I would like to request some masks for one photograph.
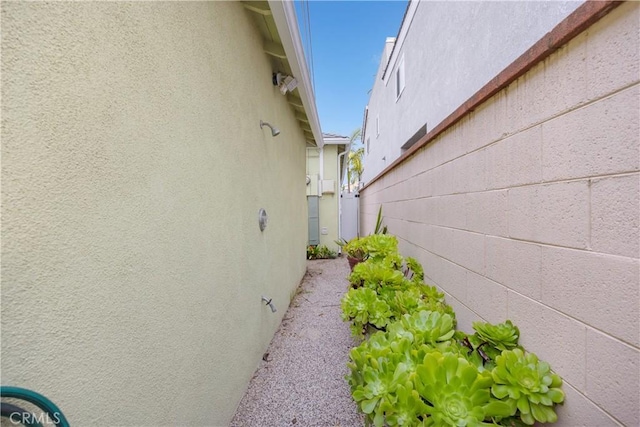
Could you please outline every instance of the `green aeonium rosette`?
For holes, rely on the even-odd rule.
[[[500,351],[508,350],[517,346],[520,333],[518,328],[511,323],[510,319],[503,323],[494,325],[489,323],[479,322],[473,322],[473,328],[481,340],[490,344]]]
[[[426,355],[422,364],[417,367],[417,373],[415,379],[415,388],[426,403],[423,426],[489,426],[494,425],[484,421],[495,417],[508,417],[513,411],[509,404],[492,398],[490,391],[493,381],[489,372],[480,372],[477,368],[462,357],[453,353],[444,354],[434,351]]]
[[[532,425],[537,421],[545,423],[558,421],[553,406],[564,401],[564,394],[561,389],[562,381],[559,376],[551,372],[549,364],[539,360],[534,353],[524,353],[521,349],[517,348],[512,350],[505,351],[496,358],[496,366],[491,373],[495,383],[492,387],[492,392],[494,396],[516,406],[520,414],[520,418],[525,424]]]

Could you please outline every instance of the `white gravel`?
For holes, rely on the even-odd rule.
[[[333,260],[320,260],[308,261],[306,275],[267,351],[266,361],[262,362],[254,375],[231,423],[231,427],[274,427],[278,426],[359,427],[364,425],[364,421],[351,397],[349,386],[344,378],[348,371],[347,364],[349,349],[358,344],[351,336],[348,323],[343,322],[340,317],[340,299],[347,289],[349,269],[346,259],[340,258]]]

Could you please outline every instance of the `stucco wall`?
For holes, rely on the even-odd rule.
[[[339,188],[339,173],[337,164],[338,146],[325,144],[323,148],[323,157],[324,161],[323,180],[334,180],[334,193],[324,193],[320,199],[319,203],[320,211],[320,243],[337,252],[339,248],[335,242],[338,238],[338,226],[339,206],[338,204],[340,195]],[[326,228],[327,234],[323,234],[323,228]]]
[[[426,123],[429,131],[449,114],[580,5],[581,1],[494,1],[490,2],[450,1],[419,1],[415,7],[415,13],[405,17],[406,37],[401,33],[388,64],[382,63],[374,82],[369,101],[365,135],[363,141],[369,140],[369,150],[365,158],[364,183],[368,182],[402,154],[401,147]],[[405,88],[400,97],[396,97],[396,71],[403,57],[404,62]],[[379,118],[379,135],[376,131],[376,122]]]
[[[43,393],[61,406],[73,425],[224,425],[229,422],[250,378],[281,319],[305,270],[306,221],[304,137],[286,100],[271,83],[272,66],[262,49],[262,39],[240,2],[42,3],[2,2],[2,384],[26,387]],[[276,139],[258,126],[261,119],[271,122],[282,130]],[[265,232],[258,229],[258,210],[263,206],[270,216]],[[274,314],[260,302],[261,295],[271,296],[279,311]]]
[[[361,191],[361,230],[371,230],[380,203],[390,232],[400,237],[401,251],[422,261],[428,281],[446,290],[448,302],[455,308],[460,328],[470,333],[474,320],[500,322],[510,318],[521,330],[521,344],[547,361],[565,379],[566,404],[560,409],[558,426],[640,426],[639,240],[640,166],[639,4],[631,2],[621,5],[382,177]]]
[[[307,149],[307,175],[314,179],[318,176],[320,180],[334,180],[334,194],[318,192],[319,224],[319,235],[320,241],[319,245],[323,245],[337,252],[340,248],[335,242],[338,238],[339,196],[339,174],[337,162],[338,145],[325,144],[322,148],[311,148]],[[317,188],[314,182],[307,187],[307,193],[315,195],[314,190],[322,186],[318,184]],[[326,229],[327,234],[323,234],[323,228]],[[322,174],[320,174],[321,163],[322,161]]]

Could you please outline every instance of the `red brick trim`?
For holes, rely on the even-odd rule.
[[[595,23],[612,10],[620,5],[624,1],[602,0],[588,0],[543,37],[535,44],[484,86],[403,154],[363,187],[367,187],[411,157],[414,153],[426,145],[494,95],[506,87],[565,44]]]

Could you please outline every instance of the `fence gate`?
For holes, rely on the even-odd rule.
[[[349,193],[343,192],[340,197],[340,236],[347,241],[357,236],[358,236],[359,222],[359,193]]]

